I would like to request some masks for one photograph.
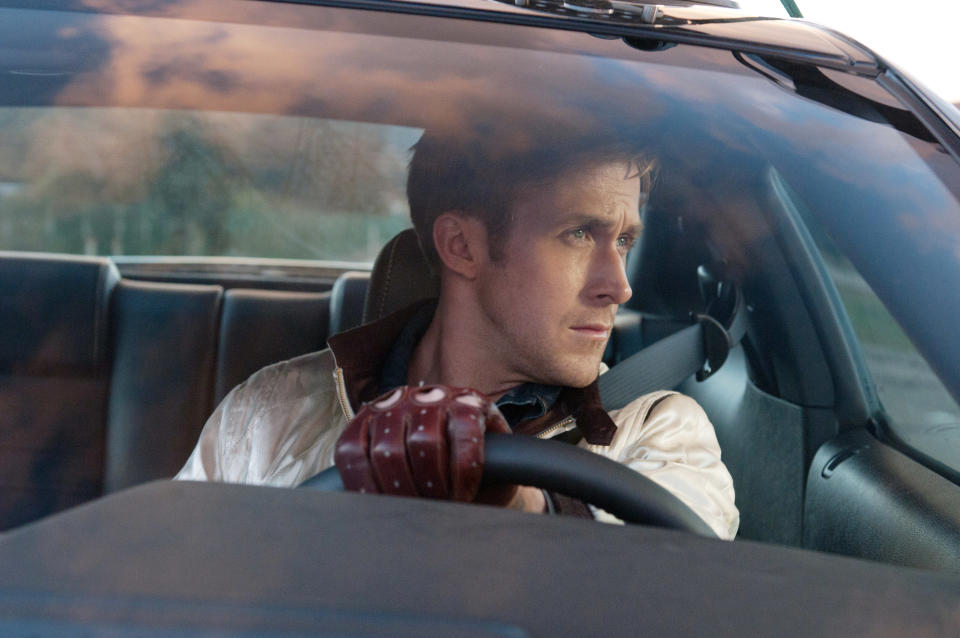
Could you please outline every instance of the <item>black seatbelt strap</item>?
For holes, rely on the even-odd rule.
[[[706,379],[723,365],[731,348],[739,343],[746,331],[747,318],[743,300],[739,290],[734,289],[735,298],[730,315],[725,325],[709,314],[697,315],[695,323],[655,342],[620,362],[598,378],[599,391],[603,407],[608,411],[621,408],[639,396],[657,390],[670,390],[695,373],[699,382]]]

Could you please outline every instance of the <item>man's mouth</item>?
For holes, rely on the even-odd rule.
[[[584,324],[571,327],[571,330],[580,335],[588,338],[600,340],[605,339],[609,337],[611,327],[607,324],[599,323],[592,323],[588,324]]]

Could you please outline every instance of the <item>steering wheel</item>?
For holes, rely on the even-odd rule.
[[[626,522],[682,530],[703,536],[717,538],[711,528],[673,494],[650,479],[621,464],[589,451],[561,442],[507,434],[488,433],[485,438],[483,484],[502,484],[529,485],[574,497],[603,509]],[[299,487],[329,491],[342,490],[343,486],[336,468],[332,466],[302,483]]]

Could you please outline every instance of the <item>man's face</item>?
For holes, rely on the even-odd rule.
[[[617,306],[629,299],[632,293],[625,272],[625,257],[640,232],[639,204],[640,183],[626,161],[577,168],[548,183],[523,188],[513,207],[513,219],[500,261],[487,263],[477,279],[489,335],[482,335],[500,361],[505,362],[510,378],[581,388],[595,380],[602,355],[609,338]]]

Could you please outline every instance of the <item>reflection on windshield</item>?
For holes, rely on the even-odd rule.
[[[178,18],[180,10],[200,16],[203,2],[178,2],[155,9],[170,17],[0,9],[0,35],[18,54],[4,61],[0,102],[10,105],[58,107],[76,112],[74,123],[63,114],[9,110],[7,130],[28,131],[32,171],[8,168],[0,178],[23,195],[46,187],[52,198],[48,215],[73,214],[93,228],[97,252],[110,252],[119,233],[124,251],[245,250],[226,236],[272,222],[230,219],[227,232],[203,220],[229,208],[270,209],[259,216],[275,222],[290,206],[336,214],[338,207],[393,220],[406,150],[416,134],[388,132],[429,129],[466,145],[496,138],[503,158],[534,152],[565,153],[573,140],[599,136],[619,137],[654,152],[668,180],[688,185],[684,197],[706,218],[717,207],[758,206],[746,185],[767,165],[776,164],[820,215],[837,211],[863,228],[873,214],[898,219],[900,228],[942,252],[960,245],[956,167],[940,168],[937,147],[891,128],[875,106],[868,121],[836,100],[801,94],[738,62],[731,53],[683,45],[659,51],[637,51],[621,42],[523,27],[450,21],[442,40],[417,17],[282,5],[283,21],[264,16],[261,24]],[[95,231],[111,215],[136,228],[125,207],[150,201],[192,223],[170,221],[174,247],[150,248],[135,244],[130,230]],[[262,232],[289,235],[292,243],[270,247],[267,252],[317,256],[317,240],[306,238],[306,221],[285,221],[282,228]],[[716,235],[743,245],[765,229],[716,227]],[[269,202],[259,202],[249,193],[271,180]],[[82,216],[71,202],[112,211]],[[89,1],[122,11],[115,0]],[[293,15],[315,28],[294,28]],[[333,125],[334,121],[365,122],[369,125]],[[348,197],[344,183],[358,186]],[[200,241],[194,228],[207,228]]]

